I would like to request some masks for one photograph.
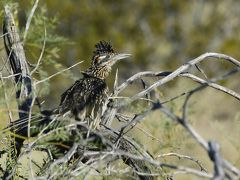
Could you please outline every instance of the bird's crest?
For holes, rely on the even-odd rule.
[[[101,41],[95,45],[95,49],[96,47],[95,51],[93,51],[94,56],[99,55],[105,54],[108,53],[114,53],[114,51],[111,44],[109,42],[103,41]]]

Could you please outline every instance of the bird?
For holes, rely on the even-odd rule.
[[[95,46],[90,67],[85,70],[82,74],[83,76],[79,79],[69,88],[61,95],[60,103],[58,109],[59,114],[64,115],[68,115],[72,116],[77,120],[83,121],[87,119],[88,126],[92,122],[95,128],[99,126],[99,122],[103,111],[103,108],[108,99],[109,89],[106,83],[106,79],[111,72],[112,67],[117,61],[128,58],[132,54],[120,53],[116,53],[110,43],[105,41],[99,41]]]
[[[41,111],[40,115],[33,115],[32,117],[31,124],[36,124],[36,126],[44,124],[48,124],[57,115],[58,117],[62,116],[64,117],[68,116],[77,120],[84,121],[82,120],[88,119],[93,120],[97,119],[99,120],[102,114],[104,104],[105,104],[108,98],[109,93],[109,89],[107,85],[106,80],[110,73],[113,65],[120,60],[125,59],[131,56],[131,54],[123,53],[116,53],[111,44],[111,43],[104,41],[99,41],[95,46],[90,66],[86,70],[82,72],[82,77],[80,78],[63,93],[60,98],[60,102],[58,107],[51,110],[45,110]],[[18,132],[21,132],[22,136],[26,134],[29,118],[27,117],[14,121],[6,128],[3,130],[14,129]]]
[[[60,100],[59,106],[51,110],[43,110],[40,114],[33,115],[31,119],[31,137],[36,136],[41,129],[51,123],[54,118],[59,117],[64,117],[68,116],[77,120],[83,121],[87,122],[87,125],[91,125],[93,129],[99,128],[100,118],[103,112],[103,106],[107,101],[109,94],[109,89],[107,85],[106,80],[110,73],[113,65],[120,60],[125,59],[131,56],[131,54],[121,53],[115,52],[112,46],[109,42],[103,41],[99,41],[95,46],[90,66],[86,70],[82,72],[82,77],[76,81],[61,95]],[[2,130],[4,132],[8,130],[13,131],[17,134],[23,137],[27,137],[28,133],[28,128],[29,118],[28,117],[24,118],[21,118],[13,122],[6,128]],[[16,137],[16,144],[18,152],[19,153],[23,143],[24,139]],[[33,128],[35,130],[32,132]]]
[[[52,115],[63,116],[73,116],[77,120],[83,121],[87,119],[94,120],[89,123],[97,128],[104,105],[107,102],[109,91],[106,81],[106,79],[111,72],[112,66],[118,61],[127,58],[132,55],[123,53],[115,53],[111,44],[105,41],[101,41],[96,44],[93,53],[92,61],[90,67],[85,70],[82,74],[83,76],[79,79],[61,95],[59,106],[54,110],[48,110],[42,111],[40,116],[32,116],[31,123],[31,128],[38,127],[45,127],[53,121]],[[13,122],[9,129],[19,136],[14,136],[15,140],[14,144],[17,157],[20,155],[20,151],[24,141],[21,137],[27,137],[28,133],[28,124],[30,121],[28,117]],[[65,141],[61,139],[48,139],[47,142],[51,145],[55,147],[54,151],[59,150],[65,157],[67,152],[70,153],[69,147],[72,147],[76,140],[74,137],[77,131],[69,131],[70,140],[68,139]],[[139,172],[143,171],[150,174],[151,172],[144,162],[126,157],[121,157],[125,163]],[[93,149],[92,144],[98,144],[96,140],[98,136],[91,138],[92,142],[88,140],[89,144],[84,146],[85,147]],[[152,179],[152,176],[139,175],[140,179]],[[57,153],[51,152],[52,159],[57,159],[58,157]],[[127,146],[125,140],[122,146],[127,147],[129,151],[133,146]],[[37,131],[31,132],[31,137],[39,135]],[[102,150],[102,145],[95,147],[95,150]],[[86,161],[88,158],[81,158],[82,162]],[[82,125],[80,129],[81,131],[85,130]],[[48,129],[47,129],[42,132],[48,133]],[[51,146],[48,147],[48,154]],[[8,176],[10,174],[5,174],[4,176]],[[81,135],[85,135],[84,131]],[[88,135],[88,128],[87,130],[87,137]],[[94,137],[95,133],[91,136]]]

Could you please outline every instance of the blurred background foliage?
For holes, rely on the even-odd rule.
[[[110,41],[118,52],[132,53],[132,58],[118,64],[120,83],[137,72],[149,70],[158,71],[174,70],[182,64],[206,52],[218,52],[227,54],[240,60],[240,1],[231,0],[227,1],[221,0],[212,1],[202,0],[195,1],[163,0],[136,0],[124,1],[104,0],[58,1],[46,0],[40,1],[32,21],[25,44],[25,50],[30,64],[36,64],[45,40],[46,44],[46,49],[43,55],[43,62],[34,77],[39,80],[70,66],[84,59],[84,63],[46,82],[39,87],[38,93],[42,100],[46,100],[44,107],[51,108],[58,106],[60,95],[78,78],[80,74],[90,63],[94,46],[99,40]],[[195,95],[191,105],[191,117],[193,126],[207,139],[217,139],[222,146],[223,154],[236,165],[240,167],[240,146],[239,142],[240,134],[240,119],[239,102],[221,93],[209,89]],[[181,128],[156,112],[146,119],[141,125],[154,135],[158,140],[144,136],[142,132],[138,130],[131,132],[136,139],[144,139],[145,145],[154,154],[173,151],[194,156],[202,160],[208,168],[212,168],[206,155]],[[26,22],[34,1],[24,1],[2,0],[0,18],[3,18],[3,4],[12,2],[16,10],[15,14],[21,33],[24,33]],[[196,84],[182,79],[177,80],[159,88],[161,99],[164,100],[196,86]],[[231,68],[232,64],[211,60],[200,65],[207,75],[211,77],[222,74]],[[220,83],[240,93],[239,73]],[[184,100],[180,98],[170,105],[174,111],[181,113],[180,103]],[[140,87],[140,83],[132,86],[125,94],[131,94]],[[112,85],[114,72],[108,81]],[[1,54],[4,51],[1,37]],[[198,73],[196,69],[192,71]]]

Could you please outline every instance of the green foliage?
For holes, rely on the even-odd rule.
[[[54,70],[59,71],[65,68],[58,62],[59,56],[59,52],[61,45],[70,43],[65,37],[60,36],[55,33],[55,29],[57,25],[58,19],[57,17],[50,18],[46,16],[47,12],[45,5],[40,5],[36,11],[32,19],[29,31],[28,30],[27,38],[24,42],[24,47],[26,54],[27,59],[29,63],[34,65],[29,69],[32,70],[34,69],[40,56],[44,44],[45,42],[45,47],[41,61],[37,70],[34,74],[34,77],[39,80],[49,77],[48,69]],[[0,107],[2,112],[6,113],[6,118],[1,114],[1,120],[10,118],[7,115],[11,113],[6,109],[6,104],[8,103],[14,116],[13,115],[14,120],[18,114],[16,110],[14,113],[15,89],[12,83],[7,79],[1,83],[1,87],[0,100],[1,98]],[[6,162],[6,168],[11,171],[16,165],[16,151],[14,142],[14,136],[9,135],[1,138],[8,138],[8,145],[0,145],[3,150],[7,153]],[[3,19],[3,8],[5,4],[9,5],[15,17],[15,20],[18,26],[21,25],[22,18],[18,22],[18,18],[21,18],[18,13],[20,10],[19,3],[12,1],[1,1],[0,4],[1,9],[0,12],[0,18]],[[37,88],[37,97],[49,94],[49,82],[45,81],[42,85]],[[61,131],[43,140],[45,142],[45,146],[48,146],[47,142],[51,139],[66,140],[67,136]],[[26,13],[29,15],[34,1],[31,1],[31,3],[29,2],[23,12]],[[25,31],[25,26],[19,28],[22,38]],[[33,131],[39,131],[46,127],[42,126],[37,126]],[[9,76],[8,72],[4,68],[3,76]],[[60,126],[61,123],[56,124],[52,124],[49,128],[55,128],[52,126]],[[5,64],[5,60],[2,51],[1,56],[4,64]],[[4,92],[9,97],[6,100]],[[71,75],[71,73],[66,73],[66,75]]]
[[[27,54],[27,56],[31,63],[36,65],[43,50],[44,50],[40,65],[35,74],[36,78],[39,80],[44,79],[49,76],[48,70],[51,70],[51,74],[54,68],[56,72],[62,70],[63,68],[62,64],[58,61],[60,48],[63,45],[71,43],[67,39],[55,33],[55,29],[59,21],[56,16],[52,17],[47,17],[47,10],[45,5],[41,5],[35,13],[32,19],[30,28],[28,32],[25,47]],[[38,87],[38,96],[46,96],[49,92],[49,81],[45,81],[39,89]],[[44,47],[44,43],[45,45],[45,49]],[[66,74],[67,75],[70,73]]]

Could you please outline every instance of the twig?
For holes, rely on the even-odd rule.
[[[76,151],[78,147],[78,144],[76,143],[74,143],[70,150],[67,152],[65,156],[53,162],[50,167],[50,172],[54,167],[55,166],[59,164],[64,163],[65,163],[69,161]]]
[[[31,71],[30,75],[32,75],[38,68],[42,59],[44,53],[46,42],[46,27],[44,27],[44,37],[43,46],[38,60],[37,63],[36,67]]]
[[[104,152],[106,151],[97,152],[89,151],[84,153],[85,156],[105,155],[106,154],[112,156],[126,156],[129,158],[137,160],[141,160],[147,162],[151,164],[157,168],[162,167],[162,168],[164,167],[176,170],[182,171],[187,173],[194,174],[200,177],[205,177],[209,178],[213,177],[212,175],[205,172],[194,169],[181,166],[177,166],[164,163],[159,162],[153,159],[142,156],[139,156],[126,152],[121,151],[117,150],[119,151],[114,151]],[[149,175],[151,175],[150,173]]]
[[[123,105],[128,104],[145,95],[151,91],[155,88],[160,86],[172,80],[179,75],[187,70],[191,67],[198,63],[199,63],[204,60],[205,60],[210,57],[220,59],[220,58],[222,59],[230,62],[238,67],[240,67],[240,62],[233,58],[224,54],[216,53],[206,53],[196,58],[181,66],[170,74],[162,79],[156,82],[150,86],[146,89],[138,93],[132,97],[126,102],[121,104],[120,106],[125,106]]]
[[[213,82],[212,83],[223,80],[224,79],[225,79],[231,75],[232,75],[240,71],[240,68],[235,68],[230,71],[218,77],[210,79],[209,82]],[[199,88],[199,87],[196,88],[186,92],[184,92],[178,95],[167,100],[161,102],[161,104],[165,104],[179,98],[192,92],[193,91],[194,91]],[[207,84],[202,84],[200,87],[203,86],[206,88],[207,86]]]
[[[39,85],[39,84],[44,82],[60,74],[61,74],[66,71],[84,62],[85,61],[81,61],[71,66],[56,73],[42,80],[36,82],[35,85]]]
[[[114,84],[113,89],[113,94],[115,94],[117,89],[118,83],[118,68],[116,71]]]
[[[179,158],[180,159],[187,159],[193,161],[199,166],[201,171],[203,171],[207,173],[207,171],[203,166],[200,161],[190,156],[178,154],[179,153],[165,153],[167,154],[162,154],[155,157],[160,158],[162,158],[168,156],[174,156]]]
[[[143,127],[138,127],[140,126],[139,124],[136,128],[138,129],[147,136],[153,140],[155,140],[160,143],[161,143],[161,140],[152,135],[150,132],[146,131]],[[124,116],[126,115],[121,114],[117,113],[119,114],[116,114],[116,118],[120,121],[124,120],[123,121],[123,122],[127,122],[132,120],[132,117]],[[121,117],[122,120],[120,120]]]
[[[120,127],[120,131],[119,135],[120,137],[123,133],[125,134],[126,133],[130,130],[127,131],[127,132],[124,133],[124,132],[125,129],[131,125],[135,124],[135,125],[148,115],[150,113],[155,110],[159,108],[161,108],[161,107],[160,103],[153,103],[152,107],[151,107],[142,113],[140,114],[135,115],[134,118],[133,118],[129,121]]]
[[[1,81],[4,94],[6,107],[7,107],[8,115],[10,120],[10,124],[13,120],[13,118],[12,111],[10,110],[9,99],[8,101],[8,96],[4,87],[4,83],[3,80],[2,75],[0,72],[0,77]]]
[[[0,38],[1,38],[9,34],[10,33],[5,33],[1,35],[0,34]]]
[[[210,159],[213,161],[214,165],[214,175],[213,180],[220,180],[224,179],[224,175],[225,175],[222,165],[222,159],[219,153],[220,145],[215,142],[211,141],[207,144],[209,144],[209,151],[208,151]]]
[[[32,18],[36,9],[38,5],[39,0],[35,0],[34,4],[30,13],[28,17],[25,30],[23,38],[24,43],[26,40],[27,35],[31,22]]]
[[[236,92],[232,90],[217,84],[210,81],[207,81],[200,78],[192,74],[188,73],[182,73],[184,74],[180,74],[179,76],[186,77],[191,79],[201,84],[204,84],[213,88],[217,90],[221,91],[230,95],[238,100],[240,100],[240,94],[239,94]]]
[[[200,66],[196,64],[195,66],[197,69],[197,71],[198,69],[200,73],[201,72],[205,78],[205,79],[209,79],[208,78],[206,74],[202,68],[200,68]]]
[[[162,71],[158,72],[148,71],[144,71],[146,72],[140,72],[134,75],[128,79],[118,87],[117,87],[115,95],[116,95],[123,91],[127,86],[131,84],[135,81],[143,77],[157,77],[166,76],[170,74],[172,72],[166,72]]]

